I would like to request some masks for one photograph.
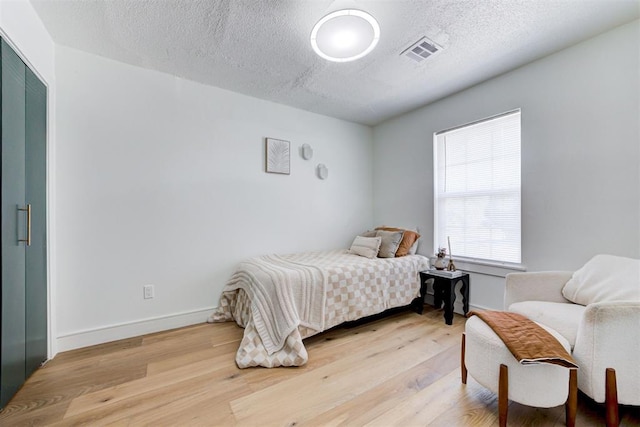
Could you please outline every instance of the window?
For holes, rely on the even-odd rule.
[[[435,211],[434,226],[434,248],[446,247],[449,238],[454,259],[503,264],[521,264],[521,140],[520,109],[511,112],[434,134]]]

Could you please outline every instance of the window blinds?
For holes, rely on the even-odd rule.
[[[435,247],[447,247],[447,237],[449,237],[454,258],[467,258],[472,260],[505,263],[521,263],[521,137],[520,110],[512,112],[439,133],[434,134],[435,188],[435,202],[434,241]]]

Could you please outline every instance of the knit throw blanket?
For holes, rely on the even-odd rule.
[[[479,312],[471,311],[468,316],[476,315],[486,323],[502,340],[518,362],[524,365],[529,364],[545,363],[554,364],[569,368],[578,368],[576,362],[563,346],[548,331],[529,319],[519,314],[501,311],[485,311]]]
[[[287,337],[300,325],[319,331],[324,329],[324,313],[327,279],[319,268],[304,263],[290,257],[286,260],[276,254],[243,261],[226,284],[225,291],[243,288],[252,302],[251,309],[252,320],[265,348],[270,355],[282,348]]]

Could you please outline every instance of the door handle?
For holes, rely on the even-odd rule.
[[[20,211],[26,212],[27,216],[27,234],[26,239],[19,239],[18,242],[22,242],[26,243],[26,247],[31,245],[31,205],[27,203],[26,207],[17,209]]]

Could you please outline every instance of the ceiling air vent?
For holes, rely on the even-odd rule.
[[[426,37],[423,37],[415,43],[401,53],[401,55],[405,56],[416,62],[421,62],[430,57],[440,52],[443,48],[431,40]]]

